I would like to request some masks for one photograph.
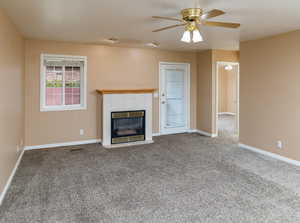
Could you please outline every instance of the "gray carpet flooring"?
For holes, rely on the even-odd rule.
[[[22,161],[0,211],[0,223],[7,223],[108,223],[160,223],[164,222],[179,223],[186,222],[225,223],[229,222],[244,223],[252,222],[293,223],[300,222],[300,168],[260,155],[240,149],[230,139],[213,139],[195,134],[180,134],[167,136],[155,137],[155,143],[141,146],[110,149],[105,149],[98,144],[37,151],[26,151]]]

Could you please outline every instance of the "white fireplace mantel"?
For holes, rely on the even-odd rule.
[[[153,94],[156,89],[134,89],[132,90],[98,90],[96,91],[102,95],[102,145],[107,148],[114,147],[130,145],[139,144],[149,143],[153,142],[152,137],[152,108]],[[126,111],[132,111],[135,110],[145,110],[146,113],[145,118],[145,141],[140,141],[135,143],[111,144],[111,112]]]

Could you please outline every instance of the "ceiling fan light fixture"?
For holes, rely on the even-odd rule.
[[[188,43],[192,42],[191,41],[191,32],[188,30],[186,30],[183,34],[182,39],[181,37],[181,41]]]
[[[153,18],[160,19],[175,21],[182,22],[179,24],[172,25],[158,29],[152,31],[154,32],[158,32],[171,29],[178,27],[185,26],[185,31],[182,36],[181,41],[188,43],[196,43],[204,41],[204,40],[200,32],[199,27],[206,26],[220,27],[229,28],[236,28],[241,27],[239,23],[224,22],[212,21],[206,21],[206,20],[225,14],[225,12],[221,10],[215,9],[210,10],[205,12],[202,8],[189,8],[181,10],[181,19],[177,18],[161,16],[153,16]]]
[[[193,39],[192,39],[194,43],[202,42],[203,40],[203,38],[199,30],[198,29],[194,29],[196,30],[193,30]]]

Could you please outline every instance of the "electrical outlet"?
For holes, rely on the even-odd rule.
[[[277,148],[279,149],[283,149],[283,145],[282,141],[278,140],[280,141],[277,141]]]
[[[84,134],[84,129],[80,129],[80,135],[83,136]]]

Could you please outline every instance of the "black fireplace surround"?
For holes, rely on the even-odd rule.
[[[144,141],[145,139],[145,118],[146,114],[145,110],[135,110],[133,111],[125,111],[111,112],[111,144],[127,143],[129,142]]]

